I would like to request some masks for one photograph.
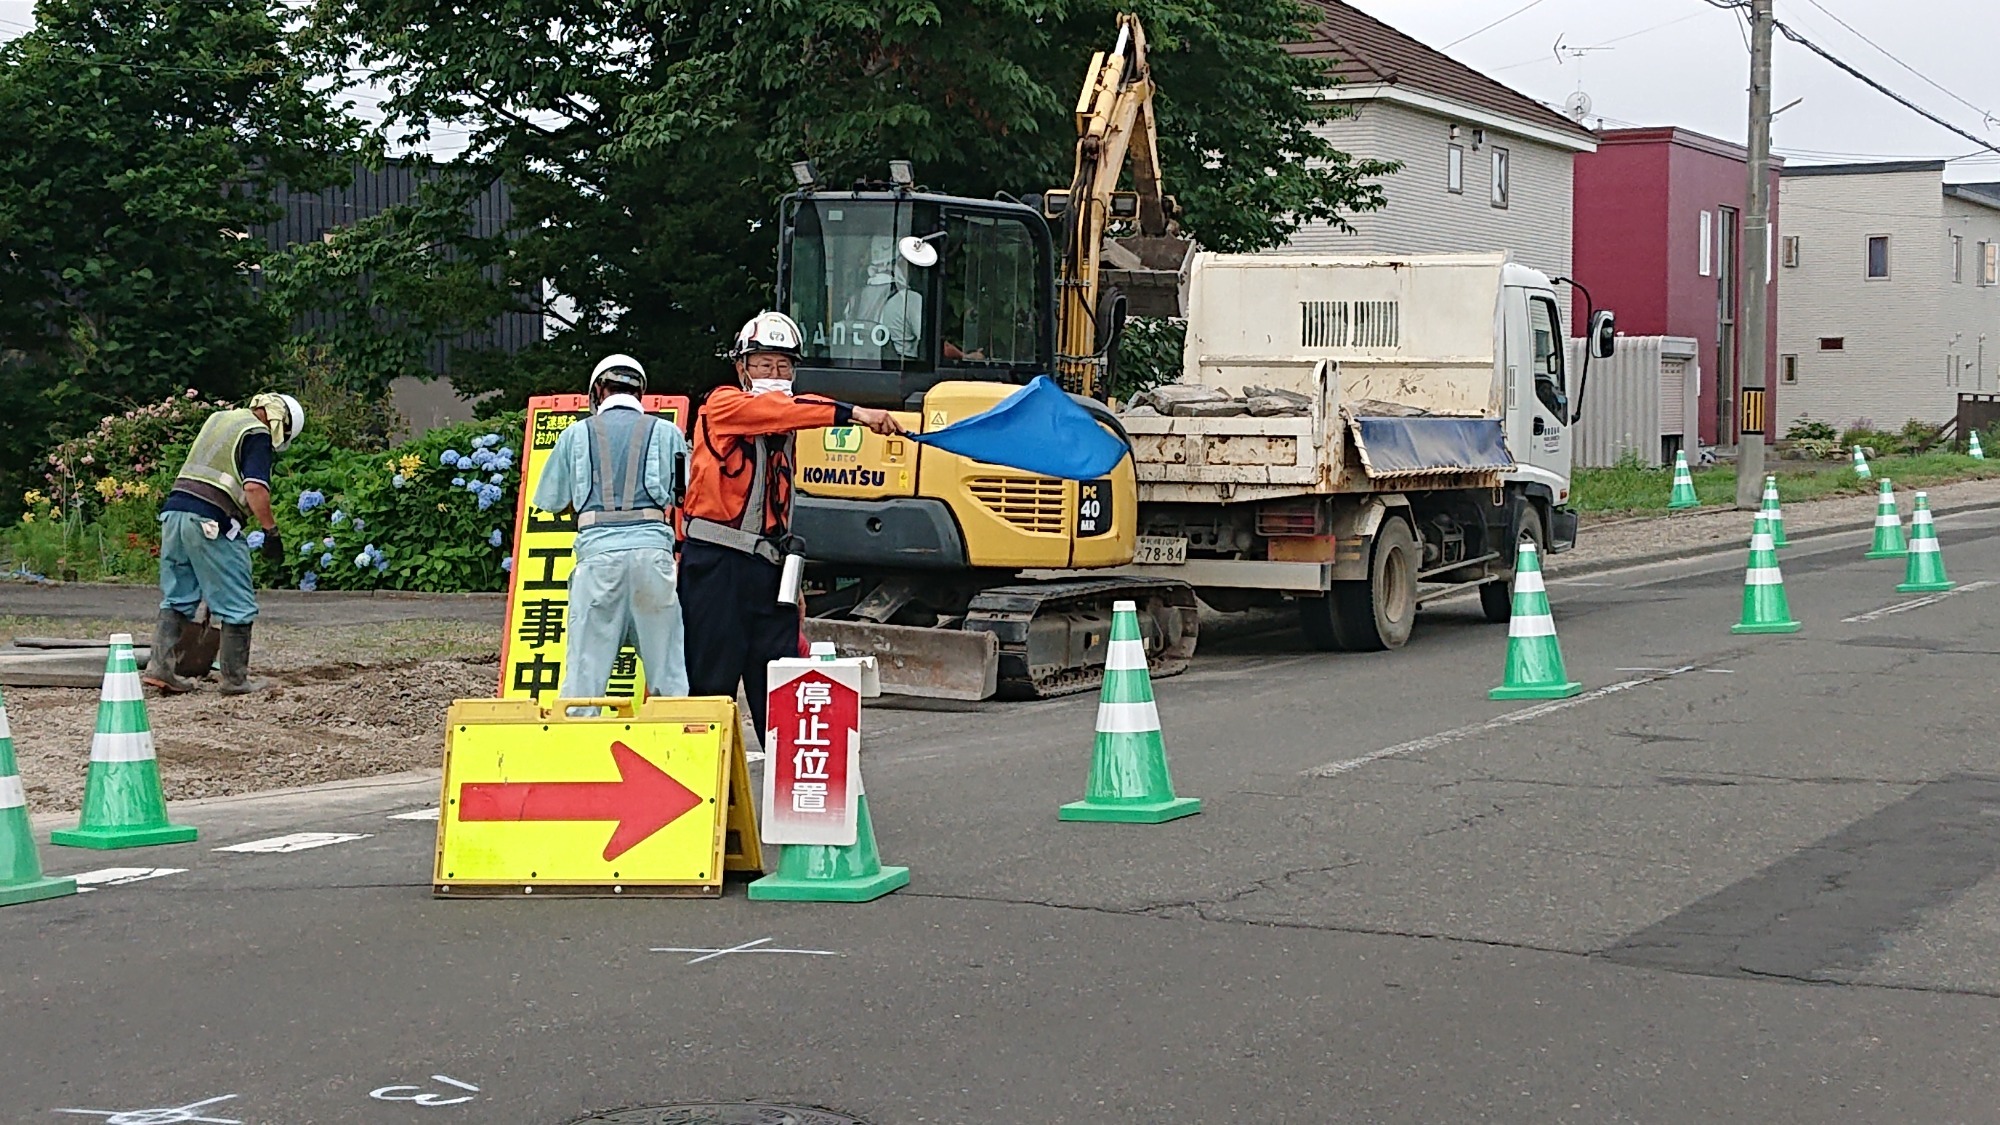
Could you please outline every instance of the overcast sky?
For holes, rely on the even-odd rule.
[[[1579,88],[1591,96],[1593,125],[1678,125],[1739,142],[1745,137],[1747,49],[1739,18],[1702,0],[1350,0],[1376,17],[1533,97],[1558,105]],[[1776,0],[1779,19],[1886,86],[1966,130],[2000,145],[2000,3],[1995,0]],[[1798,46],[1779,39],[1774,66],[1775,104],[1805,99],[1777,119],[1773,143],[1790,161],[1808,163],[1965,155],[1979,146],[1913,114]],[[1989,152],[1950,165],[1949,180],[2000,180],[2000,154]],[[34,8],[30,0],[0,0],[0,39],[26,30]]]

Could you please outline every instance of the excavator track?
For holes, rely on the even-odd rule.
[[[1043,699],[1093,690],[1102,684],[1115,602],[1135,601],[1152,677],[1172,676],[1184,670],[1192,660],[1199,628],[1199,611],[1193,588],[1181,582],[1107,577],[987,588],[971,598],[962,627],[963,631],[990,633],[998,643],[997,697],[1005,699]]]

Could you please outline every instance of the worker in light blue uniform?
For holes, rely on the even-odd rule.
[[[596,698],[605,695],[617,653],[625,643],[636,646],[651,696],[684,697],[688,691],[682,610],[677,596],[672,511],[678,502],[676,472],[689,447],[679,428],[645,413],[640,398],[646,389],[643,369],[636,359],[622,354],[606,357],[595,368],[587,389],[594,413],[564,430],[552,450],[533,497],[534,506],[550,513],[575,512],[578,528],[570,577],[566,653],[559,695],[563,698]]]

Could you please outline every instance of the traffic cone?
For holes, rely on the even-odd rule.
[[[1909,593],[1941,592],[1952,588],[1956,585],[1947,577],[1929,506],[1926,492],[1918,491],[1915,496],[1908,548],[1905,581],[1897,586],[1898,592]]]
[[[1762,500],[1762,508],[1758,516],[1770,525],[1774,547],[1780,549],[1788,546],[1775,476],[1767,474]]]
[[[1865,554],[1867,559],[1901,558],[1906,556],[1908,544],[1904,534],[1896,504],[1891,480],[1885,477],[1880,484],[1873,547]]]
[[[1982,460],[1986,459],[1977,430],[1971,432],[1969,436],[1968,453],[1972,458]]]
[[[1680,510],[1699,506],[1699,501],[1696,495],[1684,451],[1676,450],[1674,472],[1668,508],[1672,510]]]
[[[1865,480],[1872,478],[1872,471],[1868,463],[1861,446],[1855,445],[1853,449],[1853,470],[1859,479]]]
[[[777,871],[750,883],[747,892],[751,900],[766,901],[862,903],[873,900],[909,884],[909,867],[882,865],[864,789],[857,793],[857,841],[851,845],[782,845]],[[858,771],[854,782],[860,786]]]
[[[1759,513],[1754,522],[1744,588],[1742,619],[1731,631],[1737,634],[1772,634],[1797,632],[1802,625],[1791,617],[1769,521],[1764,513]]]
[[[169,823],[130,633],[112,635],[79,828],[51,833],[52,844],[104,850],[195,841],[197,829]]]
[[[77,891],[74,879],[44,877],[31,833],[22,781],[19,777],[3,700],[0,700],[0,907],[70,895]]]
[[[1134,601],[1116,601],[1104,678],[1097,715],[1093,759],[1084,799],[1060,806],[1059,820],[1157,824],[1200,812],[1200,798],[1176,797],[1170,777]]]
[[[1524,539],[1519,546],[1513,584],[1508,653],[1502,685],[1488,692],[1491,700],[1556,699],[1574,696],[1583,689],[1579,682],[1568,681],[1542,576],[1537,550],[1533,541]]]

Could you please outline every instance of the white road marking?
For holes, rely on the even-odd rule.
[[[719,949],[702,947],[653,947],[652,952],[694,953],[702,954],[685,963],[691,965],[737,953],[792,954],[818,956],[842,956],[836,951],[772,947],[766,946],[772,939],[767,937],[732,947]]]
[[[1481,722],[1430,735],[1354,758],[1330,763],[1305,771],[1306,776],[1321,778],[1334,777],[1380,760],[1430,750],[1479,734],[1528,721],[1695,670],[1696,666],[1689,665],[1676,668],[1654,670],[1653,674],[1595,689],[1567,699],[1557,700],[1521,709]]]
[[[1557,584],[1588,587],[1610,587],[1615,584],[1609,583],[1575,579],[1553,578],[1548,580],[1548,584],[1553,585]]]
[[[457,1105],[474,1100],[471,1096],[448,1098],[443,1095],[423,1092],[421,1087],[413,1085],[389,1085],[370,1091],[370,1098],[386,1101],[407,1101],[417,1105],[432,1107]],[[479,1087],[442,1075],[431,1075],[432,1080],[475,1093],[479,1092]]]
[[[440,808],[435,807],[391,815],[387,818],[393,820],[418,821],[437,821],[440,817]]]
[[[80,891],[87,892],[103,887],[125,885],[149,880],[173,874],[184,873],[187,869],[169,868],[111,867],[72,875]]]
[[[1972,592],[1999,584],[1994,581],[1987,580],[1967,583],[1950,590],[1894,604],[1875,610],[1842,619],[1843,623],[1861,623],[1870,622],[1886,616],[1906,612],[1934,604],[1957,595]]]
[[[102,1117],[108,1125],[177,1125],[181,1123],[207,1123],[211,1125],[243,1125],[239,1120],[209,1117],[197,1112],[215,1104],[236,1098],[233,1094],[203,1100],[183,1106],[136,1110],[112,1111],[66,1108],[50,1110],[56,1113]]]
[[[372,834],[304,832],[216,848],[214,851],[251,854],[286,854],[368,838]]]

